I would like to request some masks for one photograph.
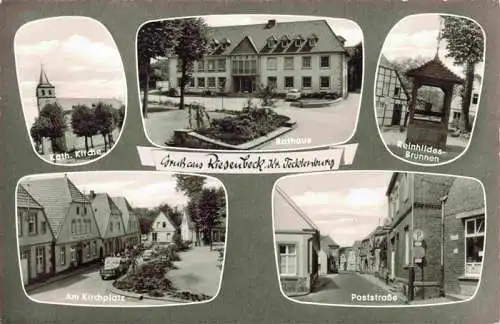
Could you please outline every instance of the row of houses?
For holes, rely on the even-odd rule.
[[[379,127],[389,127],[393,126],[400,127],[404,126],[408,119],[410,99],[412,89],[408,89],[408,77],[382,54],[378,66],[376,83],[375,88],[375,101],[378,123]],[[434,89],[425,89],[419,90],[416,104],[419,111],[432,110],[432,111],[439,110],[444,103],[444,93],[436,88]],[[452,97],[448,119],[449,127],[458,128],[462,112],[462,98],[460,94],[461,85],[455,87],[455,89]],[[470,106],[469,114],[472,122],[477,112],[481,85],[481,76],[476,76],[473,82],[473,89]],[[442,71],[449,71],[438,58],[438,66],[440,66]]]
[[[290,89],[299,89],[303,92],[335,92],[344,98],[350,90],[361,87],[362,69],[362,50],[358,50],[358,46],[349,47],[345,45],[346,40],[334,32],[326,20],[287,22],[281,22],[271,18],[267,23],[248,25],[220,27],[211,27],[208,32],[209,44],[209,53],[193,67],[190,80],[187,85],[188,92],[201,93],[207,91],[229,93],[255,92],[260,86],[271,86],[279,93],[283,93]],[[181,86],[180,60],[175,56],[170,56],[164,62],[169,66],[159,69],[168,71],[168,86],[175,88]]]
[[[477,289],[483,264],[486,221],[485,216],[484,194],[481,184],[471,179],[421,174],[401,173],[394,173],[387,190],[389,213],[386,224],[377,227],[365,238],[356,242],[350,247],[341,252],[344,262],[343,269],[373,274],[400,287],[405,294],[410,295],[409,287],[413,286],[412,297],[423,299],[446,296],[462,299],[472,296]]]
[[[86,196],[68,177],[64,176],[59,178],[27,179],[20,182],[17,188],[17,221],[18,243],[23,280],[25,285],[46,279],[51,276],[101,259],[106,256],[115,254],[141,244],[141,235],[138,219],[132,207],[125,197],[112,197],[106,193],[96,193],[92,191]]]
[[[151,225],[151,229],[147,235],[147,241],[153,244],[166,244],[175,242],[175,235],[179,234],[183,242],[190,242],[199,245],[203,242],[207,242],[202,231],[196,228],[196,225],[187,212],[183,212],[181,224],[177,225],[168,214],[161,211],[155,218]],[[211,230],[211,238],[210,242],[225,242],[226,228],[226,219],[221,217],[216,223]]]

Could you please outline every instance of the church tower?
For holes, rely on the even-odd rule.
[[[36,90],[36,94],[38,110],[39,112],[43,109],[45,105],[50,104],[56,103],[55,87],[49,82],[43,66],[43,64],[40,71],[39,81]]]

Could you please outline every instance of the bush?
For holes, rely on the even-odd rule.
[[[150,292],[149,291],[149,296],[154,297],[164,297],[165,295],[165,294],[158,290],[154,290]]]

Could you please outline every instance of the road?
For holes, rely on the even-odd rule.
[[[86,305],[96,305],[107,306],[111,305],[132,306],[159,305],[165,305],[165,301],[159,301],[147,299],[141,300],[121,296],[108,292],[112,286],[113,280],[102,280],[97,269],[95,268],[71,277],[55,281],[40,288],[30,292],[29,296],[36,301],[65,304]]]
[[[356,273],[347,272],[343,273],[325,276],[322,280],[326,280],[327,284],[317,291],[305,296],[293,297],[292,298],[300,301],[330,304],[353,305],[400,305],[405,303],[399,299],[395,301],[381,301],[380,299],[387,299],[387,295],[396,296],[388,292],[384,289],[364,278]],[[379,299],[379,301],[373,301],[365,300],[369,298]],[[362,300],[364,297],[365,301]]]

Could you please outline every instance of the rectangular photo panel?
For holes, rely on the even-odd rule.
[[[73,16],[62,16],[28,22],[16,32],[14,42],[16,69],[22,106],[28,133],[35,154],[48,163],[59,165],[82,165],[94,161],[110,152],[120,137],[126,115],[127,89],[125,75],[120,54],[111,34],[101,22],[87,17]]]
[[[359,26],[352,20],[306,16],[270,15],[216,15],[149,21],[140,26],[137,36],[137,67],[145,132],[152,144],[161,147],[172,147],[208,150],[267,151],[317,147],[347,142],[354,135],[359,111],[363,72],[363,35]]]
[[[380,171],[349,171],[343,172],[290,176],[279,179],[275,185],[273,195],[273,221],[277,269],[282,293],[289,299],[300,303],[367,307],[436,305],[468,301],[474,297],[480,285],[485,248],[486,216],[484,187],[478,180],[471,178],[436,174]]]
[[[454,161],[466,152],[472,135],[478,110],[484,72],[486,39],[483,28],[475,21],[466,17],[444,14],[419,14],[405,17],[396,24],[387,35],[380,54],[374,92],[375,111],[380,135],[386,147],[392,155],[404,161],[419,165],[438,165]]]
[[[63,174],[29,175],[18,182],[16,198],[19,263],[22,282],[26,295],[35,302],[52,304],[86,306],[159,306],[184,305],[211,301],[217,296],[221,283],[224,260],[227,225],[227,195],[222,183],[214,178],[188,174],[176,174],[165,172],[91,171]]]

